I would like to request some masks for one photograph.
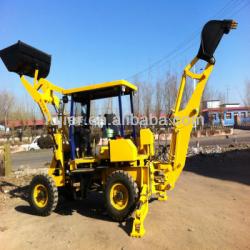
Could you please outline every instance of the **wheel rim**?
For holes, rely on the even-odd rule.
[[[129,197],[128,190],[125,185],[124,185],[121,183],[115,183],[112,187],[110,193],[110,198],[111,204],[114,208],[118,210],[122,210],[125,209],[128,203]]]
[[[35,186],[34,189],[33,195],[33,199],[35,203],[38,207],[43,208],[47,205],[48,201],[48,192],[47,188],[43,185],[41,184],[39,184]]]

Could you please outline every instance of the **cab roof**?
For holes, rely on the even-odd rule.
[[[137,87],[131,83],[125,80],[117,80],[115,81],[107,82],[80,87],[76,88],[68,89],[63,91],[63,94],[68,95],[72,95],[75,101],[89,100],[105,98],[118,96],[121,92],[122,89],[124,93],[122,94],[127,95],[133,92],[137,91]]]

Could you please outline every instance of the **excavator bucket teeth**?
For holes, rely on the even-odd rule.
[[[0,51],[0,56],[6,67],[10,72],[14,72],[20,75],[24,75],[34,77],[35,70],[39,70],[38,78],[46,78],[49,73],[50,69],[51,60],[51,56],[41,51],[22,42],[18,41],[17,43],[10,46]]]
[[[237,22],[236,22],[232,20],[211,20],[204,25],[201,36],[201,42],[199,50],[197,57],[206,61],[214,65],[215,61],[215,60],[213,56],[216,49],[221,39],[224,34],[228,34],[231,29],[236,29],[237,27]]]

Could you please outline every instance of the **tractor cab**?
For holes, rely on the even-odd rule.
[[[143,151],[138,146],[145,144],[145,135],[144,137],[144,142],[140,142],[139,138],[136,134],[136,128],[134,124],[125,124],[124,107],[126,107],[126,112],[129,113],[130,119],[130,123],[134,115],[133,97],[135,92],[137,91],[137,87],[129,82],[124,80],[116,80],[118,81],[109,82],[76,88],[65,90],[63,99],[65,102],[69,102],[69,119],[70,117],[69,130],[70,158],[72,160],[80,163],[82,159],[85,163],[87,159],[94,159],[97,161],[125,162],[137,161],[138,157],[138,151]],[[116,103],[114,103],[118,110],[118,114],[110,113],[103,114],[102,120],[101,131],[97,131],[96,116],[91,115],[91,108],[97,100],[103,104],[107,98],[115,99]],[[153,142],[153,134],[147,129],[142,129],[141,133],[147,133]],[[104,142],[99,138],[106,138]]]
[[[63,94],[66,96],[64,99],[69,102],[70,110],[69,115],[70,119],[69,130],[69,136],[71,160],[74,160],[78,158],[95,156],[97,147],[100,154],[97,154],[99,159],[108,159],[110,150],[110,140],[117,140],[121,141],[125,140],[129,140],[131,145],[136,146],[136,135],[135,126],[131,124],[129,129],[125,129],[124,116],[125,97],[129,97],[129,103],[125,102],[128,107],[125,107],[129,109],[129,114],[133,117],[134,113],[133,98],[134,93],[138,88],[134,85],[124,80],[119,80],[117,81],[109,82],[65,90]],[[102,125],[99,120],[99,125],[101,132],[97,130],[98,125],[96,125],[98,117],[91,114],[91,109],[95,101],[99,100],[104,104],[104,100],[108,98],[115,99],[116,103],[113,104],[118,108],[118,114],[110,113],[104,113],[101,119]],[[101,138],[106,138],[106,145],[102,145],[98,147]]]

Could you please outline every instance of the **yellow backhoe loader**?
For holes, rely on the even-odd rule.
[[[128,81],[120,80],[75,88],[67,89],[56,86],[46,79],[49,73],[51,61],[51,56],[20,41],[15,44],[0,51],[0,55],[8,71],[17,73],[23,85],[32,98],[39,106],[47,122],[48,133],[52,136],[54,142],[53,157],[47,175],[38,175],[33,178],[30,184],[29,202],[38,215],[47,216],[58,206],[58,194],[69,194],[76,199],[82,199],[87,196],[88,190],[102,190],[108,215],[116,221],[123,221],[129,217],[133,216],[133,225],[131,231],[131,237],[141,237],[145,234],[144,221],[148,212],[149,202],[153,197],[161,201],[167,200],[167,191],[173,189],[178,178],[182,171],[185,164],[187,151],[194,120],[199,113],[201,98],[208,79],[215,65],[214,53],[223,35],[229,33],[230,29],[236,29],[237,23],[232,20],[211,20],[205,24],[202,31],[200,47],[198,53],[190,63],[184,69],[175,106],[172,113],[173,125],[172,139],[166,161],[159,160],[155,155],[154,135],[149,128],[139,128],[132,124],[131,129],[127,129],[123,121],[124,116],[123,99],[128,96],[131,114],[134,115],[133,97],[138,88]],[[106,143],[94,146],[92,133],[95,126],[90,121],[90,110],[93,100],[116,97],[119,110],[119,125],[103,126],[101,137],[106,137]],[[196,79],[197,85],[185,107],[182,107],[183,95],[187,78]],[[192,69],[199,59],[207,63],[201,74],[193,73]],[[26,76],[33,77],[33,83],[27,80]],[[56,113],[57,123],[51,115]],[[54,107],[55,111],[51,111],[50,106]],[[188,119],[192,120],[192,122],[183,122]]]

